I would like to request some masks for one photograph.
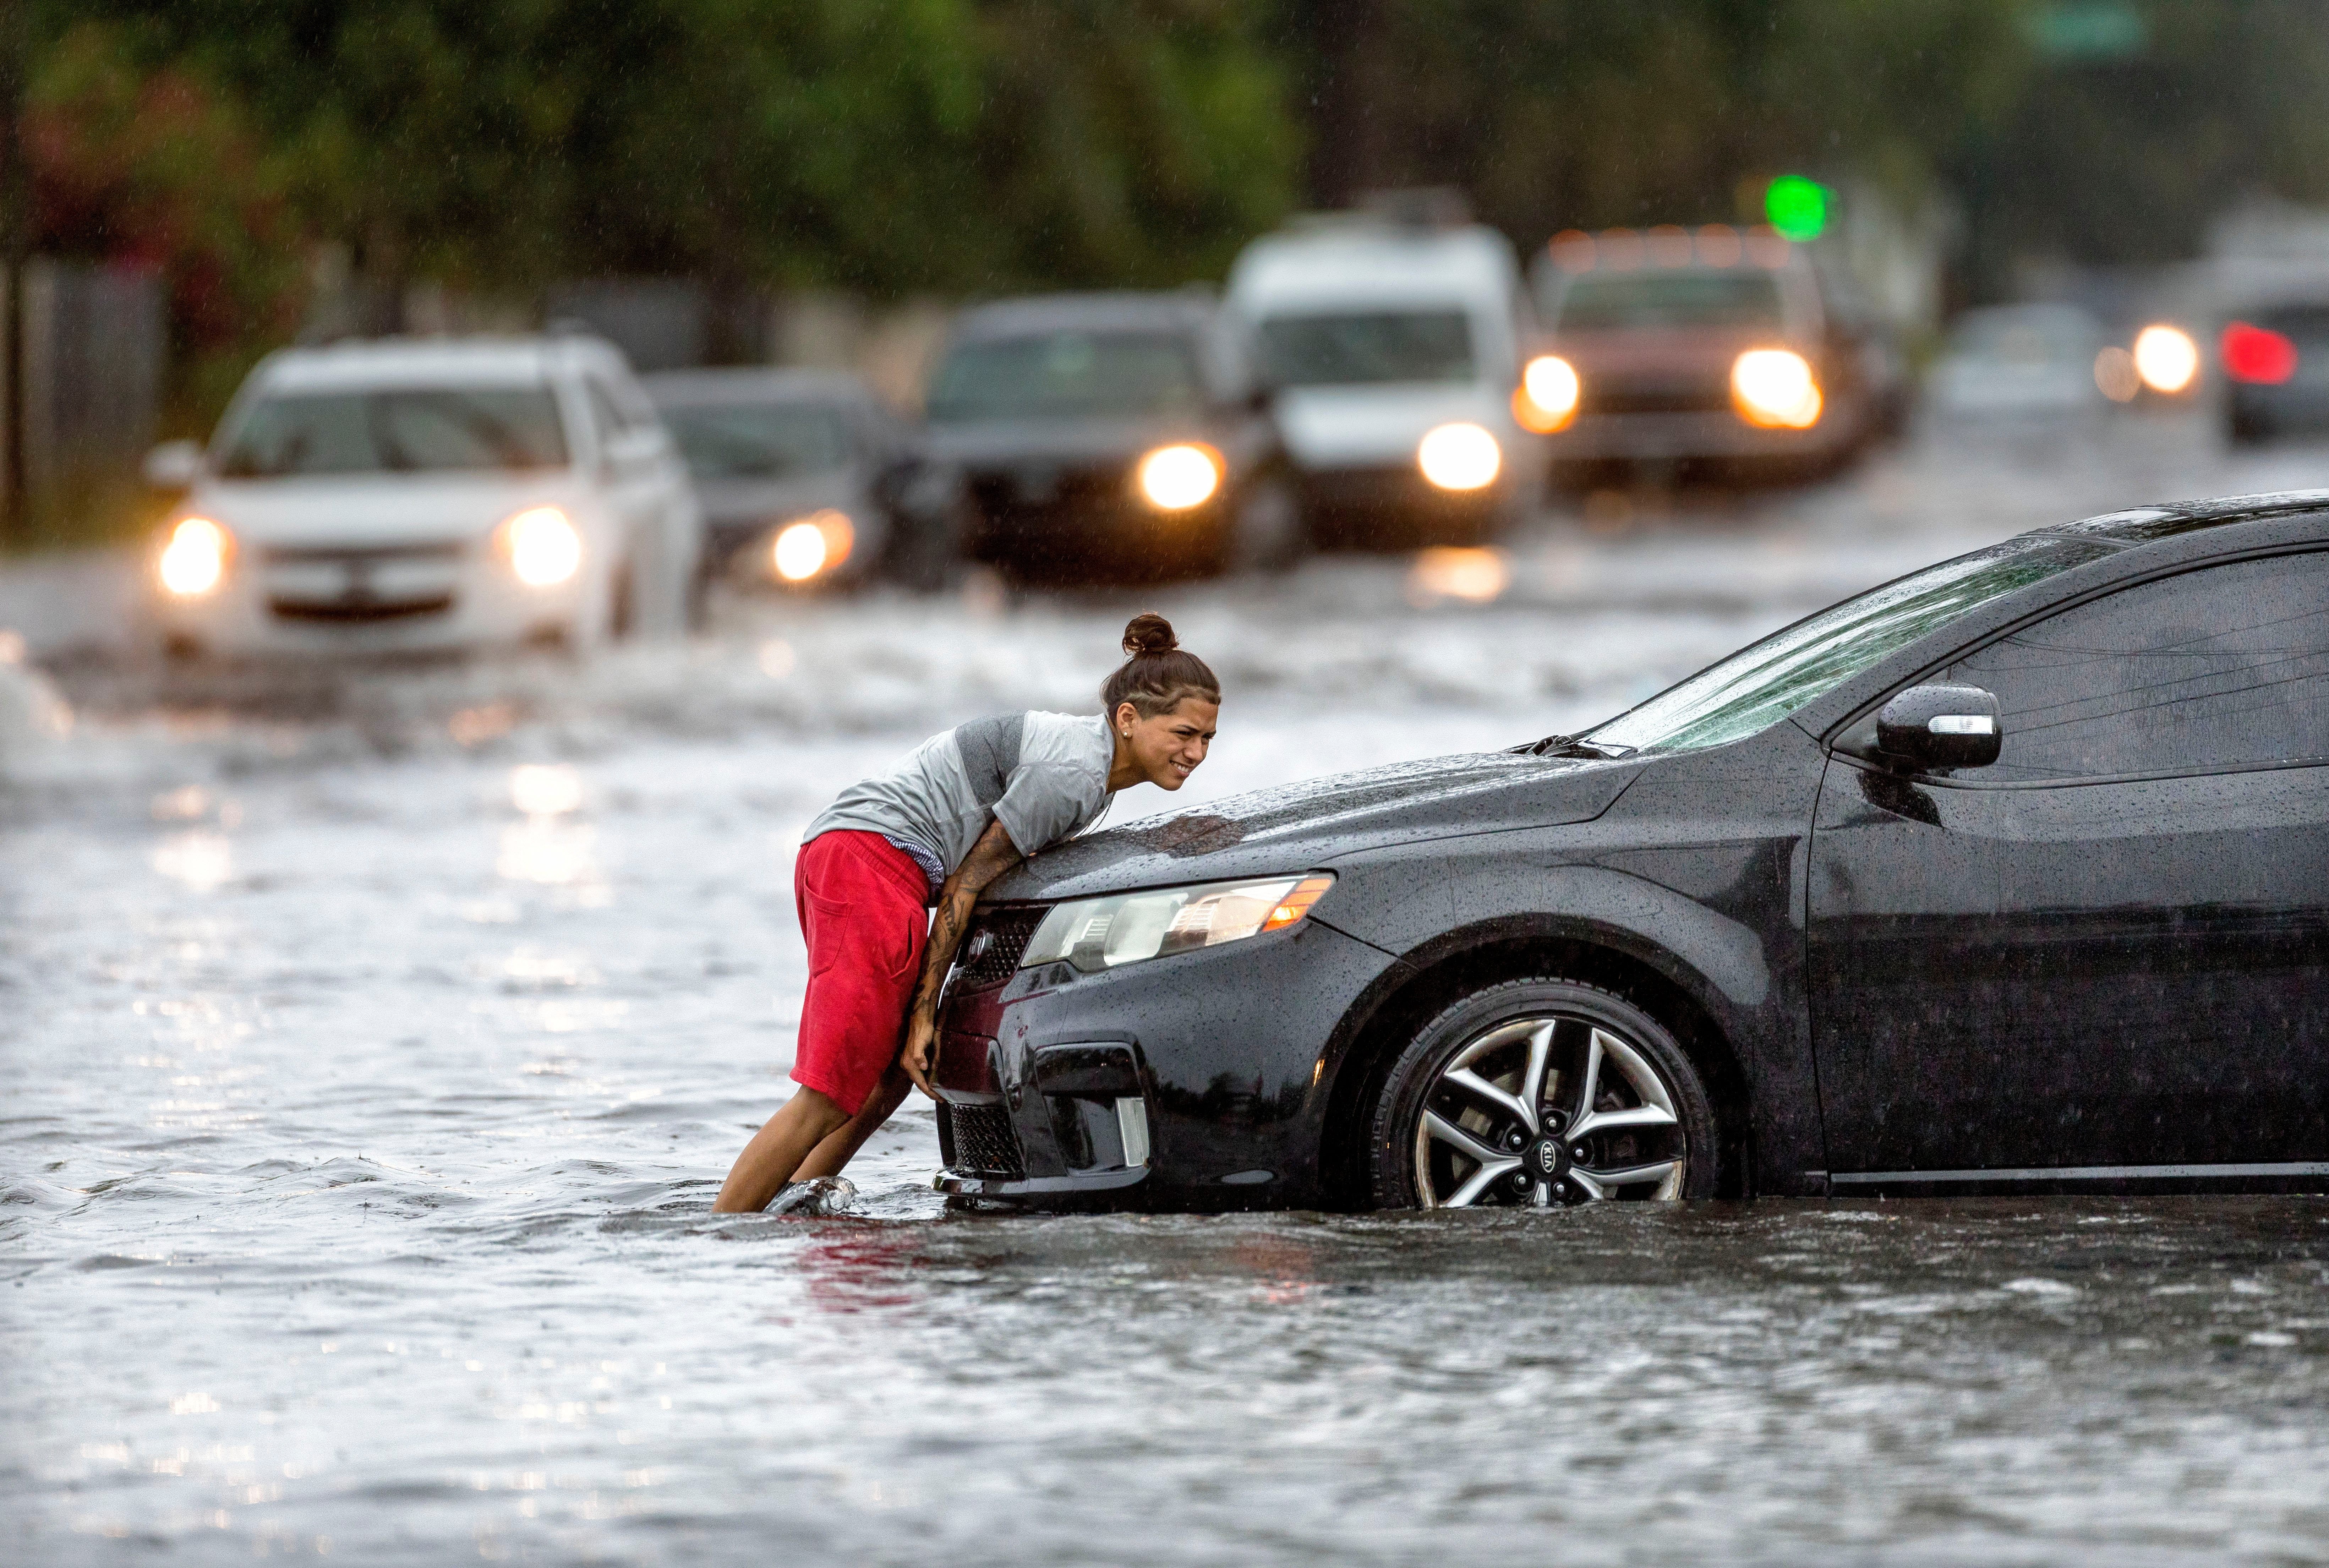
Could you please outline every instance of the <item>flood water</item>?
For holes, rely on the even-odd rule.
[[[743,611],[712,640],[573,670],[552,661],[187,685],[132,663],[68,667],[52,686],[17,672],[15,746],[0,756],[0,1495],[28,1563],[228,1561],[995,1563],[1383,1562],[2118,1563],[2329,1561],[2329,1200],[2296,1198],[1754,1204],[1447,1215],[1022,1218],[948,1213],[929,1188],[937,1140],[919,1102],[860,1158],[856,1210],[832,1220],[712,1217],[708,1200],[741,1140],[785,1093],[803,970],[789,884],[798,828],[836,789],[943,723],[1014,704],[1080,705],[1130,603],[1058,600]],[[1268,591],[1233,584],[1156,596],[1231,687],[1220,747],[1184,799],[1399,757],[1510,743],[1590,718],[1827,598],[2033,522],[1972,487],[1885,525],[1881,472],[1808,521],[1765,512],[1622,547],[1564,534],[1514,552],[1510,588],[1491,605],[1445,604],[1401,562],[1325,562]],[[43,701],[71,707],[35,744],[22,731]]]

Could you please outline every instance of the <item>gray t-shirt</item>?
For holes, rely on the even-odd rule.
[[[890,771],[852,785],[808,825],[801,842],[840,828],[880,833],[909,852],[925,848],[948,874],[959,867],[991,821],[1000,821],[1020,853],[1029,856],[1080,831],[1100,817],[1112,798],[1105,784],[1113,759],[1113,742],[1104,719],[1031,711],[973,722],[930,738]]]

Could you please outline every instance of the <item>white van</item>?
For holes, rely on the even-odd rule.
[[[1306,514],[1331,532],[1373,529],[1394,517],[1425,536],[1457,543],[1495,533],[1539,495],[1544,473],[1544,442],[1516,422],[1513,404],[1531,334],[1519,269],[1510,244],[1495,231],[1477,225],[1427,226],[1355,213],[1309,217],[1248,246],[1231,270],[1225,302],[1231,315],[1250,336],[1287,449],[1301,478]]]
[[[186,441],[156,449],[146,468],[154,483],[188,491],[164,528],[152,571],[156,611],[165,647],[177,654],[286,654],[440,649],[543,639],[585,647],[626,632],[674,633],[684,630],[702,526],[697,501],[673,444],[618,350],[593,337],[379,340],[279,352],[254,369],[228,410],[207,452]]]

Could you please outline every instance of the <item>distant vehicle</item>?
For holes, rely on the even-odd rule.
[[[716,369],[662,373],[644,381],[690,470],[706,520],[702,575],[759,584],[846,584],[881,576],[926,591],[944,585],[957,559],[966,502],[958,470],[931,454],[922,433],[887,408],[859,378],[844,373],[804,370]]]
[[[2043,304],[1985,307],[1965,312],[1954,324],[1946,353],[1931,372],[1926,386],[1926,406],[1935,420],[1958,426],[2003,425],[2022,430],[2032,422],[2051,425],[2089,419],[2105,410],[2110,401],[2098,379],[2098,357],[2107,346],[2105,328],[2091,314],[2075,306]]]
[[[2329,490],[2136,509],[2036,531],[1904,576],[1785,628],[1583,734],[1301,783],[1079,837],[1029,860],[988,890],[943,997],[936,1077],[944,1192],[1024,1208],[1517,1207],[1715,1196],[2329,1187]]]
[[[2227,433],[2234,442],[2255,443],[2289,434],[2317,433],[2329,429],[2329,292],[2317,298],[2255,305],[2225,326],[2218,339],[2219,361],[2228,385],[2226,402]]]
[[[963,468],[972,500],[970,554],[1006,567],[1084,574],[1211,571],[1286,563],[1299,549],[1298,519],[1278,434],[1246,354],[1206,295],[1126,293],[1064,295],[995,303],[969,310],[959,319],[930,383],[926,407],[933,450]]]
[[[1249,244],[1231,269],[1224,306],[1251,337],[1301,486],[1305,512],[1319,537],[1465,543],[1499,533],[1541,493],[1544,442],[1520,425],[1512,407],[1530,326],[1516,260],[1504,236],[1482,225],[1402,222],[1372,213],[1316,216]]]
[[[1897,346],[1839,282],[1825,278],[1800,249],[1772,232],[1710,225],[1693,231],[1669,227],[1558,235],[1531,268],[1543,356],[1531,362],[1527,416],[1551,434],[1553,461],[1562,477],[1581,477],[1603,466],[1708,464],[1735,472],[1764,471],[1807,476],[1833,468],[1901,423],[1908,396],[1905,366]]]
[[[594,338],[553,337],[454,340],[391,339],[282,351],[260,363],[236,394],[206,452],[191,441],[166,444],[147,458],[149,480],[187,492],[166,524],[156,562],[156,609],[165,647],[180,654],[290,654],[453,648],[542,639],[584,648],[630,632],[682,632],[702,523],[684,465],[619,351]]]

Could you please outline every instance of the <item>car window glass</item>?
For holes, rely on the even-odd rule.
[[[1382,311],[1279,316],[1262,320],[1257,334],[1258,354],[1271,384],[1283,387],[1470,381],[1474,374],[1474,354],[1468,316],[1459,308],[1419,311]]]
[[[785,478],[830,473],[848,465],[850,445],[840,411],[825,406],[802,403],[733,403],[675,406],[665,410],[665,420],[692,473],[699,479]]]
[[[2146,583],[2062,612],[1986,647],[1951,667],[1943,680],[1986,688],[2001,701],[2002,755],[1983,779],[2043,779],[2208,770],[2329,757],[2329,554],[2315,553],[2237,562]]]
[[[225,477],[242,478],[391,472],[523,469],[561,467],[569,458],[554,400],[546,385],[514,387],[414,388],[269,395],[251,403],[225,439],[219,468]]]
[[[1593,273],[1575,279],[1560,298],[1552,326],[1560,331],[1670,327],[1777,326],[1782,321],[1782,298],[1775,274],[1759,269]]]
[[[2023,538],[1936,565],[1831,608],[1772,635],[1587,733],[1598,744],[1642,750],[1692,750],[1722,744],[1759,732],[1917,640],[1989,602],[2111,552],[2107,546],[2065,539]]]
[[[1063,330],[1004,338],[977,339],[959,344],[949,352],[933,382],[928,416],[938,422],[1053,417],[1122,417],[1197,411],[1206,403],[1196,356],[1186,336],[1181,333]]]

